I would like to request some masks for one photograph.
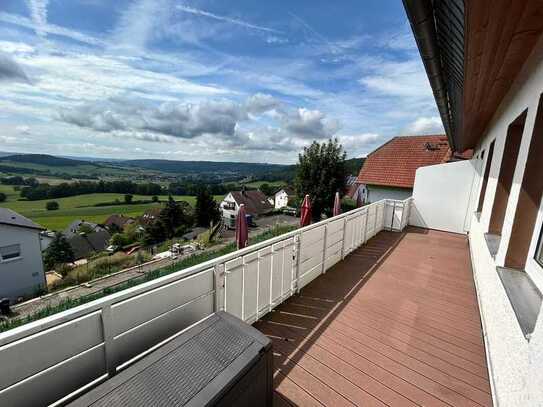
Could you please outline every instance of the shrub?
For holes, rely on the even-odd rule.
[[[58,210],[59,208],[59,203],[56,201],[48,201],[46,204],[46,210]]]
[[[0,193],[0,202],[5,202],[7,198],[6,194],[2,193]]]
[[[159,202],[159,200],[158,196],[154,195],[153,197],[152,195],[152,202]]]

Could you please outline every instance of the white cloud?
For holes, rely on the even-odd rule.
[[[47,24],[47,9],[49,1],[47,0],[26,0],[26,4],[29,9],[32,20],[34,22],[36,34],[41,37],[45,37],[47,32],[46,30]]]
[[[95,46],[104,46],[105,42],[97,38],[74,30],[48,23],[38,25],[33,21],[25,17],[4,12],[0,12],[0,22],[8,23],[36,31],[42,35],[46,33],[62,36],[76,41]]]
[[[381,94],[392,96],[409,97],[425,98],[433,96],[421,61],[417,58],[400,62],[392,61],[384,61],[373,68],[373,72],[358,81],[368,88]]]
[[[347,135],[340,135],[337,137],[340,143],[343,145],[344,149],[347,153],[349,158],[360,157],[365,156],[372,151],[378,146],[383,143],[384,137],[376,133],[361,133],[363,134]]]
[[[29,83],[29,79],[24,71],[20,65],[9,56],[0,52],[0,81],[7,81],[22,82]]]
[[[267,32],[281,34],[282,31],[267,27],[257,25],[238,19],[219,15],[202,10],[187,6],[183,5],[178,5],[177,9],[183,12],[216,20],[240,26],[246,28],[254,30]]]
[[[442,123],[441,118],[437,116],[432,117],[419,117],[407,127],[406,132],[410,134],[440,134],[444,133],[444,129]]]
[[[295,113],[284,115],[284,127],[292,133],[303,138],[315,138],[320,139],[330,137],[338,131],[339,127],[339,123],[334,120],[329,120],[324,113],[318,110],[311,110],[304,108],[298,108]]]

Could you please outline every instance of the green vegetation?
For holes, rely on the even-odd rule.
[[[299,163],[296,178],[296,188],[298,196],[301,197],[308,193],[312,202],[312,216],[315,221],[320,220],[323,212],[330,214],[336,192],[343,194],[347,174],[345,162],[346,154],[341,144],[335,139],[327,142],[319,143],[315,141],[308,147],[304,147],[303,151],[299,156]]]
[[[43,259],[46,270],[49,270],[60,264],[72,262],[74,261],[74,253],[69,243],[65,236],[61,233],[56,233],[54,238],[47,248],[44,253]]]
[[[74,219],[83,219],[91,222],[102,223],[112,214],[121,214],[134,217],[142,215],[147,210],[159,206],[161,203],[133,204],[126,204],[107,206],[93,206],[105,202],[124,201],[124,194],[104,193],[88,194],[56,199],[59,204],[59,210],[53,211],[47,211],[45,207],[47,200],[30,201],[20,200],[19,192],[15,190],[14,186],[0,184],[0,192],[6,194],[7,198],[5,202],[0,203],[0,207],[7,207],[31,219],[37,223],[49,229],[59,231],[65,229]],[[184,201],[194,206],[196,202],[195,196],[173,196],[176,201]],[[149,197],[141,195],[133,195],[133,201],[149,199]],[[168,195],[159,195],[158,200],[163,201],[168,200]],[[222,200],[223,196],[218,194],[215,199]]]
[[[217,201],[213,197],[206,188],[202,188],[199,192],[196,197],[195,214],[195,220],[197,225],[204,227],[208,227],[211,223],[216,224],[220,219],[221,214],[219,208]]]
[[[50,201],[46,202],[46,210],[50,211],[54,210],[58,210],[59,209],[59,205],[58,202],[54,201]]]
[[[106,288],[96,293],[75,299],[67,298],[57,305],[48,307],[22,318],[0,322],[0,333],[14,328],[78,306],[143,283],[193,266],[224,255],[232,252],[236,250],[235,244],[231,243],[217,250],[193,255],[169,266],[158,269],[131,280],[119,284],[115,286]],[[278,225],[273,228],[261,234],[249,239],[249,244],[255,244],[286,233],[287,233],[297,228],[290,225]]]
[[[3,202],[7,200],[7,195],[4,193],[0,192],[0,202]]]

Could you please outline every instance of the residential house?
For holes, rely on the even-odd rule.
[[[395,137],[368,155],[361,169],[357,180],[358,186],[352,193],[353,199],[357,199],[358,194],[362,194],[362,201],[366,203],[376,202],[383,199],[405,199],[412,196],[416,170],[421,167],[443,163],[450,157],[449,144],[445,135],[428,135],[424,136],[407,136]]]
[[[80,219],[73,221],[62,233],[68,238],[69,238],[80,233],[80,228],[84,228],[86,232],[92,232],[105,231],[105,228],[95,223],[87,221]]]
[[[40,238],[40,233],[45,229],[23,216],[7,208],[0,208],[0,298],[9,298],[10,302],[15,302],[18,298],[31,296],[45,287],[45,275],[42,260]]]
[[[243,189],[239,191],[232,191],[228,193],[220,204],[220,208],[224,219],[234,219],[237,215],[240,205],[244,203],[246,213],[255,217],[269,213],[273,210],[273,206],[269,202],[265,194],[258,190],[249,190]]]
[[[115,214],[109,216],[104,223],[105,227],[111,230],[115,230],[122,231],[126,225],[134,223],[135,221],[133,218],[122,215]]]
[[[288,206],[289,200],[290,200],[296,196],[296,194],[293,188],[289,187],[284,187],[277,191],[273,196],[273,204],[275,209],[280,209]]]
[[[74,253],[75,260],[78,260],[90,257],[93,254],[104,250],[108,247],[111,236],[107,230],[100,230],[95,232],[75,234],[71,236],[67,239]]]

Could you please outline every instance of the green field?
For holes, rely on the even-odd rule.
[[[31,219],[46,228],[54,230],[64,230],[73,220],[82,219],[97,223],[101,223],[112,214],[123,214],[127,216],[139,216],[149,209],[160,205],[159,203],[120,205],[94,207],[95,203],[112,202],[116,199],[122,202],[124,198],[124,194],[108,193],[100,193],[81,195],[72,197],[53,199],[61,205],[58,211],[47,211],[44,206],[48,200],[28,201],[19,201],[19,192],[15,191],[12,186],[0,185],[0,191],[7,195],[7,201],[0,203],[0,207],[9,208]],[[173,196],[177,201],[185,201],[194,206],[195,196]],[[150,200],[150,196],[134,195],[133,200]],[[169,196],[159,196],[159,200],[166,200]],[[221,200],[223,196],[216,196],[216,200]]]
[[[271,187],[278,188],[287,185],[287,183],[283,181],[270,181],[272,182],[264,181],[255,181],[244,184],[246,185],[246,186],[254,188],[258,188],[263,184],[267,184]]]

